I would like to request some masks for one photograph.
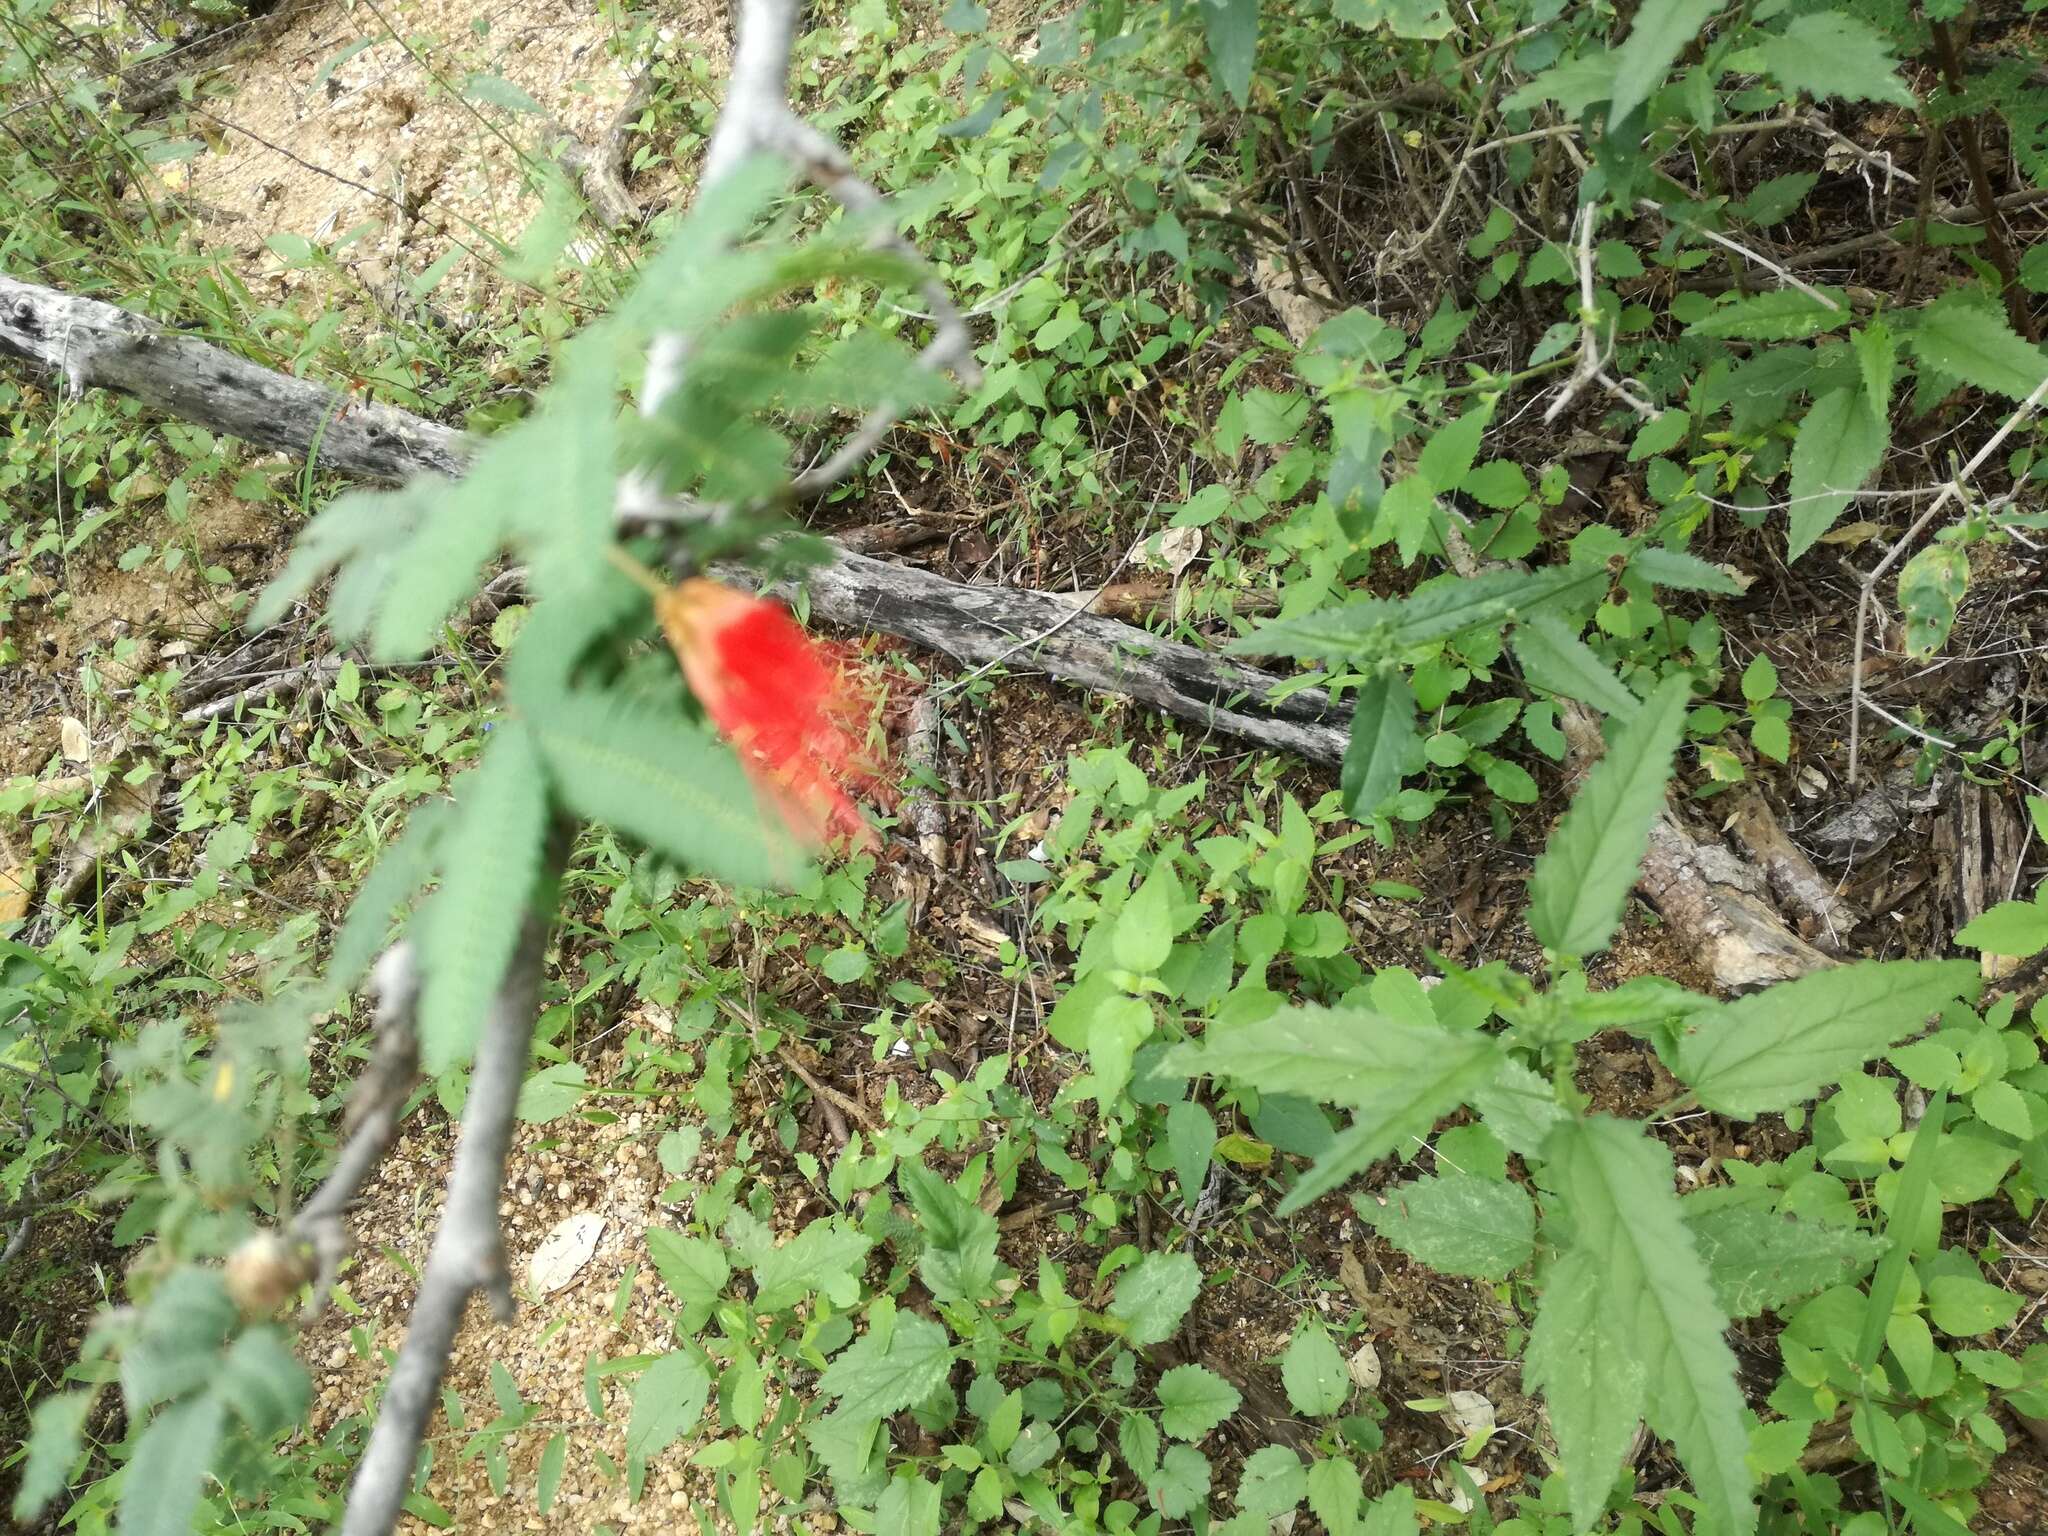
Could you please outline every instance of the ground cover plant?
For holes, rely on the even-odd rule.
[[[8,1336],[7,1497],[26,1529],[950,1531],[1949,1534],[2048,1525],[2048,1247],[2035,1228],[2048,1151],[2048,799],[2040,741],[2048,95],[2036,18],[2022,6],[1586,4],[1092,0],[1054,16],[978,2],[480,7],[440,1],[66,8],[25,0],[0,30],[0,698],[0,1320]]]

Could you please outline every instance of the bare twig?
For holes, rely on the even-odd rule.
[[[179,717],[184,724],[202,724],[211,720],[234,716],[243,706],[253,706],[293,697],[309,689],[318,691],[337,675],[342,665],[341,657],[324,657],[275,673],[248,687],[185,710]]]
[[[1597,219],[1596,205],[1586,204],[1577,214],[1577,258],[1581,304],[1580,316],[1581,336],[1579,362],[1542,417],[1546,424],[1554,423],[1586,387],[1597,382],[1613,397],[1646,419],[1655,419],[1662,412],[1631,390],[1625,381],[1615,379],[1606,370],[1607,354],[1598,332],[1598,316],[1593,283],[1593,234]]]
[[[1839,311],[1841,306],[1835,299],[1801,279],[1778,262],[1727,236],[1702,226],[1686,224],[1687,231],[1742,256],[1775,275],[1782,281],[1832,311]],[[1648,198],[1638,200],[1638,206],[1646,211],[1669,215],[1664,205]]]
[[[341,1536],[386,1536],[394,1527],[411,1484],[418,1449],[435,1406],[448,1355],[472,1293],[485,1292],[500,1322],[512,1318],[513,1298],[498,1212],[517,1099],[530,1062],[530,1041],[537,1016],[549,913],[527,913],[516,951],[483,1023],[449,1180],[446,1204],[423,1274],[407,1330],[349,1494]]]
[[[402,940],[386,952],[373,972],[372,989],[377,1001],[370,1058],[351,1088],[343,1120],[344,1142],[326,1179],[294,1217],[289,1228],[293,1237],[311,1246],[314,1261],[312,1313],[321,1310],[349,1245],[341,1216],[359,1194],[395,1136],[401,1111],[419,1072],[415,1011],[420,983],[411,943]]]
[[[1860,722],[1863,709],[1872,707],[1864,694],[1864,668],[1868,626],[1877,583],[1952,500],[1962,496],[1965,486],[2025,419],[2048,397],[2048,376],[2044,376],[2031,392],[1945,486],[1932,504],[1922,513],[1861,582],[1858,596],[1851,678],[1851,715],[1847,783],[1856,784],[1860,760]]]

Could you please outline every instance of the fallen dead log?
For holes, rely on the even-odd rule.
[[[1135,699],[1183,720],[1326,765],[1342,760],[1350,713],[1318,690],[1301,690],[1274,702],[1268,697],[1285,679],[1075,608],[1050,594],[960,583],[923,570],[878,560],[827,540],[829,558],[806,576],[810,613],[829,624],[908,639],[974,667],[1001,664]],[[113,305],[0,275],[0,354],[21,359],[73,389],[112,389],[176,417],[361,478],[396,484],[423,470],[460,476],[473,449],[464,434],[395,407],[369,403],[332,386],[279,373]]]

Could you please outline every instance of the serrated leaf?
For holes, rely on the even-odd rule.
[[[1297,1412],[1313,1417],[1325,1417],[1341,1411],[1350,1396],[1352,1384],[1345,1360],[1325,1330],[1318,1324],[1304,1323],[1296,1329],[1280,1361],[1281,1376],[1288,1399]]]
[[[1754,1317],[1838,1284],[1851,1284],[1880,1260],[1887,1248],[1885,1238],[1854,1228],[1834,1226],[1775,1213],[1755,1206],[1731,1206],[1694,1213],[1685,1200],[1680,1204],[1707,1271],[1717,1302],[1732,1318]]]
[[[1517,1185],[1467,1172],[1453,1170],[1390,1188],[1381,1197],[1361,1196],[1354,1202],[1360,1215],[1397,1248],[1439,1272],[1498,1280],[1529,1262],[1534,1250],[1535,1209],[1527,1193]]]
[[[1618,679],[1610,668],[1560,618],[1543,614],[1517,625],[1512,642],[1527,681],[1540,690],[1587,704],[1617,719],[1631,719],[1639,710],[1641,701]]]
[[[1955,943],[1992,953],[2020,958],[2030,957],[2048,946],[2048,907],[2035,902],[2008,901],[1992,906],[1965,925],[1955,936]]]
[[[1236,1412],[1242,1400],[1237,1388],[1210,1369],[1195,1363],[1173,1367],[1161,1375],[1155,1394],[1161,1409],[1160,1426],[1172,1438],[1191,1441],[1199,1440]]]
[[[1685,552],[1650,546],[1637,551],[1629,560],[1630,571],[1661,587],[1677,590],[1702,591],[1726,595],[1738,595],[1744,590],[1744,585],[1737,577],[1722,567]]]
[[[1405,674],[1391,667],[1375,675],[1357,694],[1349,742],[1342,764],[1341,787],[1347,809],[1355,819],[1364,820],[1399,789],[1403,772],[1418,738],[1414,696]]]
[[[626,1431],[625,1448],[628,1459],[643,1465],[662,1452],[698,1423],[709,1398],[713,1381],[704,1365],[692,1354],[678,1350],[653,1361],[634,1382],[631,1392],[632,1410]]]
[[[1364,1498],[1363,1478],[1357,1466],[1348,1460],[1335,1457],[1319,1457],[1312,1462],[1307,1473],[1306,1497],[1311,1512],[1331,1536],[1356,1536],[1360,1529],[1359,1510]]]
[[[819,1391],[840,1401],[839,1411],[856,1422],[876,1420],[926,1401],[944,1382],[954,1357],[954,1350],[943,1326],[914,1313],[898,1312],[885,1340],[873,1328],[834,1359],[816,1383]]]
[[[1912,334],[1914,348],[1923,361],[1969,385],[2016,400],[2026,399],[2048,376],[2048,356],[2013,332],[2005,316],[1987,305],[1971,301],[1964,295],[1951,295],[1922,309]]]
[[[859,1276],[874,1242],[864,1234],[833,1217],[811,1221],[790,1240],[769,1246],[752,1255],[751,1264],[756,1290],[753,1306],[757,1314],[783,1310],[814,1293],[821,1293],[843,1309],[852,1307],[859,1298]]]
[[[1119,1452],[1130,1471],[1141,1480],[1148,1478],[1158,1469],[1161,1445],[1161,1427],[1145,1414],[1133,1413],[1125,1416],[1118,1425],[1117,1438]]]
[[[1582,1531],[1596,1521],[1619,1466],[1621,1425],[1634,1401],[1641,1401],[1653,1429],[1673,1444],[1709,1517],[1729,1536],[1749,1536],[1758,1520],[1747,1465],[1743,1397],[1736,1383],[1733,1355],[1722,1336],[1728,1321],[1718,1308],[1673,1187],[1671,1154],[1634,1125],[1602,1116],[1566,1121],[1546,1143],[1545,1179],[1571,1211],[1575,1239],[1565,1261],[1564,1314],[1545,1327],[1558,1272],[1539,1307],[1540,1350],[1533,1335],[1530,1349],[1536,1384],[1542,1384],[1565,1463],[1576,1523]]]
[[[1897,341],[1889,327],[1881,321],[1874,320],[1869,324],[1852,332],[1851,345],[1856,355],[1862,384],[1862,396],[1877,425],[1882,428],[1888,424],[1892,387],[1896,371]]]
[[[934,1297],[942,1301],[974,1305],[993,1295],[998,1230],[995,1218],[959,1193],[948,1181],[918,1164],[906,1161],[898,1165],[897,1181],[909,1199],[923,1233],[924,1245],[919,1257],[919,1274]]]
[[[1608,117],[1609,132],[1663,85],[1674,62],[1719,8],[1718,0],[1647,0],[1637,12],[1627,37],[1615,54],[1615,77]]]
[[[1711,1110],[1745,1119],[1797,1105],[1926,1025],[1927,1020],[1958,998],[1973,999],[1978,989],[1977,966],[1965,961],[1857,962],[1824,970],[1692,1015],[1678,1048],[1677,1074]]]
[[[432,1077],[470,1058],[488,1010],[518,946],[541,867],[548,826],[546,783],[529,729],[517,722],[499,725],[479,767],[460,781],[451,822],[439,841],[441,884],[412,924],[421,984],[417,1018],[423,1068]]]
[[[1890,43],[1866,23],[1842,11],[1830,10],[1797,15],[1780,34],[1767,38],[1759,49],[1765,69],[1785,87],[1819,98],[1885,102],[1909,108],[1915,105],[1914,97],[1898,74]]]
[[[1108,1314],[1124,1324],[1127,1342],[1140,1346],[1158,1343],[1170,1336],[1179,1325],[1203,1283],[1200,1270],[1193,1257],[1180,1252],[1146,1254],[1119,1278]]]
[[[572,692],[551,697],[534,715],[534,731],[562,801],[577,814],[609,825],[693,870],[728,883],[756,887],[781,884],[795,871],[796,851],[785,835],[762,817],[739,762],[704,730],[675,713],[644,705]]]
[[[222,1398],[208,1392],[160,1410],[144,1430],[125,1469],[121,1491],[119,1529],[123,1536],[190,1536],[195,1513],[215,1459],[224,1426],[226,1406]]]
[[[1619,723],[1605,756],[1590,771],[1536,863],[1530,886],[1529,925],[1540,941],[1557,953],[1581,957],[1606,949],[1621,918],[1628,894],[1639,872],[1652,822],[1662,809],[1674,751],[1681,739],[1691,680],[1680,674],[1666,679],[1632,719]]]
[[[1212,1474],[1208,1459],[1189,1445],[1175,1445],[1167,1448],[1155,1473],[1147,1481],[1147,1490],[1156,1508],[1170,1519],[1179,1519],[1191,1513],[1202,1501],[1210,1489]]]
[[[1250,1084],[1266,1095],[1292,1095],[1354,1108],[1375,1104],[1404,1085],[1427,1077],[1443,1064],[1498,1058],[1487,1038],[1434,1025],[1404,1021],[1357,1007],[1331,1008],[1311,1004],[1281,1010],[1253,1024],[1214,1027],[1201,1045],[1186,1043],[1169,1048],[1162,1063],[1167,1070],[1187,1074],[1208,1073]]]
[[[682,1304],[681,1318],[684,1331],[694,1332],[705,1324],[730,1278],[730,1268],[723,1247],[710,1239],[685,1235],[662,1229],[648,1229],[645,1239],[654,1268],[661,1281]]]
[[[1843,510],[1881,464],[1889,443],[1889,423],[1872,415],[1859,387],[1833,390],[1815,402],[1800,423],[1790,458],[1788,560],[1798,560],[1835,522]]]
[[[1685,335],[1748,340],[1789,340],[1813,335],[1848,323],[1854,317],[1842,294],[1824,288],[1816,290],[1832,301],[1833,307],[1801,290],[1785,288],[1729,299],[1686,327]]]
[[[1584,1250],[1569,1253],[1552,1268],[1540,1297],[1525,1356],[1524,1379],[1528,1391],[1541,1393],[1559,1452],[1575,1530],[1587,1531],[1605,1509],[1609,1492],[1647,1406],[1648,1380],[1632,1332],[1617,1327],[1597,1256]]]
[[[1548,600],[1595,592],[1608,578],[1603,567],[1549,567],[1528,572],[1502,568],[1469,578],[1445,577],[1428,582],[1406,599],[1377,599],[1328,608],[1299,618],[1270,622],[1229,646],[1237,654],[1274,655],[1370,662],[1478,627],[1497,625]]]

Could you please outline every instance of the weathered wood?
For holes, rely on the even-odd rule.
[[[99,300],[69,294],[0,275],[0,354],[25,360],[75,393],[92,386],[130,395],[165,413],[276,450],[314,457],[319,466],[391,484],[424,470],[459,475],[470,457],[463,434],[404,410],[367,402],[328,385],[283,374]]]
[[[832,558],[806,577],[810,613],[829,624],[908,639],[976,667],[996,663],[1138,700],[1183,720],[1327,765],[1342,760],[1349,712],[1315,689],[1268,701],[1281,678],[1074,607],[1049,593],[959,583],[921,569],[888,563],[832,543]],[[196,338],[178,335],[117,306],[0,276],[0,354],[22,358],[77,391],[94,386],[127,394],[164,413],[280,451],[314,455],[321,467],[393,484],[424,470],[460,476],[472,450],[463,434],[398,408],[364,402],[332,387],[275,372]]]

